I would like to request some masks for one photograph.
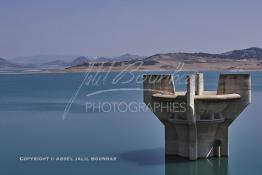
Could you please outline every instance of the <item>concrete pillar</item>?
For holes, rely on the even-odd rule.
[[[194,104],[195,94],[195,75],[189,75],[191,76],[187,76],[187,119],[190,124],[194,124],[196,123],[195,110]]]
[[[197,73],[196,76],[196,95],[202,95],[204,90],[204,82],[203,73]]]
[[[192,160],[197,160],[198,155],[197,150],[197,134],[196,119],[194,103],[195,93],[195,75],[191,75],[187,77],[187,118],[189,126],[188,127],[188,133],[189,151],[189,159]]]
[[[196,125],[189,125],[189,159],[192,160],[197,160],[198,156],[197,140],[197,129]]]

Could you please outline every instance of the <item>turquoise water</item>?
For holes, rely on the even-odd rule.
[[[108,174],[149,175],[194,174],[208,175],[218,174],[243,175],[247,174],[258,175],[262,174],[262,163],[261,159],[262,153],[262,121],[261,117],[262,109],[262,72],[252,72],[252,102],[230,127],[229,136],[229,158],[217,158],[200,160],[194,162],[183,159],[165,160],[164,151],[164,128],[155,116],[149,111],[125,112],[118,111],[102,112],[97,107],[94,111],[85,109],[87,103],[98,104],[102,102],[127,103],[131,102],[142,103],[143,99],[142,85],[140,81],[136,81],[128,74],[119,77],[119,73],[111,73],[107,75],[101,72],[95,77],[95,73],[89,74],[97,80],[102,77],[99,82],[90,82],[82,86],[66,116],[64,121],[62,117],[69,100],[80,86],[84,78],[84,73],[50,74],[0,74],[0,158],[0,174],[23,174],[27,175],[32,174]],[[23,156],[106,156],[117,156],[117,161],[97,161],[79,162],[51,161],[45,162],[31,161],[23,162],[18,159]],[[205,88],[209,90],[216,89],[219,72],[205,72]],[[183,78],[187,73],[179,73],[180,80],[175,88],[180,89],[185,88]],[[143,73],[135,73],[135,79]],[[109,92],[103,90],[116,89]],[[102,93],[91,95],[98,91]],[[116,90],[128,88],[130,90]]]

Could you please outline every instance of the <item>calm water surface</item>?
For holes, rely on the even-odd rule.
[[[116,78],[117,73],[111,73],[97,83],[87,79],[85,84],[79,88],[84,77],[84,73],[52,74],[0,74],[0,174],[16,175],[43,174],[75,174],[79,175],[90,174],[107,174],[154,175],[189,174],[211,175],[215,174],[244,175],[248,174],[261,175],[262,171],[262,126],[262,72],[252,72],[252,102],[230,127],[229,138],[230,154],[229,158],[215,158],[196,161],[189,161],[182,159],[165,160],[164,151],[164,128],[151,111],[126,112],[116,111],[104,113],[97,107],[94,111],[86,109],[86,103],[97,104],[105,101],[111,103],[130,102],[143,103],[142,85],[140,81],[131,80],[132,75],[124,75]],[[80,162],[63,162],[59,161],[37,162],[19,162],[19,156],[116,156],[118,161]],[[205,72],[205,88],[209,90],[216,90],[219,72]],[[64,120],[62,118],[66,105],[75,92],[77,92],[73,103]],[[186,88],[182,77],[176,88],[181,90]],[[107,93],[105,89],[134,88],[127,91],[113,90]],[[184,77],[188,73],[182,72],[179,76]],[[138,77],[143,73],[136,73],[134,77]],[[98,79],[93,72],[92,77]],[[100,91],[104,93],[91,94]],[[100,73],[103,78],[106,74]]]

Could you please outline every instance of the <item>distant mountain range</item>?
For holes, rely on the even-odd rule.
[[[7,67],[14,68],[14,67],[21,68],[63,68],[67,67],[80,65],[89,62],[101,62],[120,61],[124,61],[136,59],[140,59],[145,58],[145,56],[141,56],[129,54],[125,54],[120,56],[114,57],[100,57],[80,56],[76,57],[68,56],[59,56],[41,55],[25,57],[17,57],[13,59],[8,60],[1,58],[0,67],[1,69],[2,67],[9,68]]]
[[[115,71],[120,71],[128,67],[132,69],[136,67],[142,70],[173,70],[177,69],[177,66],[183,64],[183,69],[188,70],[262,70],[262,48],[253,47],[246,49],[240,50],[236,50],[224,53],[218,54],[213,54],[200,52],[198,53],[169,53],[157,54],[144,58],[137,58],[125,61],[119,61],[121,60],[115,62],[109,61],[102,64],[101,63],[91,64],[94,66],[101,66],[105,68],[109,66],[113,66]],[[79,71],[88,69],[90,64],[87,62],[79,65],[67,68],[68,71]]]
[[[103,62],[118,61],[127,61],[137,59],[142,59],[147,57],[145,56],[134,55],[132,54],[127,53],[120,56],[112,57],[95,57],[92,59],[90,60],[93,62]]]
[[[200,52],[198,53],[181,53],[183,52],[175,53],[170,53],[156,54],[148,57],[136,55],[129,54],[125,54],[120,56],[114,57],[96,57],[82,56],[78,57],[66,56],[55,56],[43,55],[28,57],[19,57],[9,60],[11,61],[1,58],[0,59],[0,69],[6,69],[10,68],[15,69],[15,68],[19,69],[24,68],[58,68],[62,69],[66,67],[84,66],[89,64],[90,62],[97,63],[97,65],[101,65],[101,62],[107,63],[107,65],[111,65],[112,61],[119,63],[115,65],[128,64],[132,63],[137,60],[143,61],[143,65],[152,65],[156,64],[160,61],[166,61],[164,62],[173,61],[179,61],[187,63],[215,62],[219,62],[230,59],[231,60],[242,60],[247,59],[247,60],[251,59],[262,60],[262,48],[253,47],[248,49],[236,50],[219,54],[213,54]]]
[[[61,67],[66,66],[68,66],[68,63],[65,61],[60,60],[57,60],[48,62],[44,63],[39,65],[42,66],[40,65],[44,66],[63,66]]]
[[[1,69],[12,68],[18,68],[23,67],[19,65],[6,60],[7,59],[0,58],[0,67]]]
[[[203,53],[185,53],[183,54],[199,57],[207,57],[214,58],[231,59],[256,59],[261,60],[262,58],[262,49],[260,48],[255,47],[251,47],[251,48],[239,50],[234,50],[232,51],[219,54],[215,54]]]
[[[262,60],[262,48],[253,47],[251,48],[239,50],[234,50],[232,51],[219,54],[213,54],[200,52],[198,53],[182,53],[184,52],[176,53],[172,53],[156,54],[148,57],[143,60],[146,61],[178,61],[186,63],[205,63],[218,62],[222,62],[226,60],[248,60],[253,59],[258,60]]]
[[[39,65],[44,64],[46,63],[55,61],[60,60],[67,62],[69,62],[73,60],[78,56],[54,55],[37,55],[33,56],[24,56],[16,57],[9,60],[17,64],[26,65],[30,64],[33,65]]]

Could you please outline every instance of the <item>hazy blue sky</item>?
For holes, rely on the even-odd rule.
[[[108,56],[119,55],[125,53],[131,53],[143,55],[148,55],[161,52],[161,53],[183,51],[192,52],[197,51],[214,52],[214,53],[254,46],[262,47],[262,0],[157,0],[48,0],[0,0],[0,57],[9,58],[17,56],[24,56],[42,54],[69,55],[91,55]]]

